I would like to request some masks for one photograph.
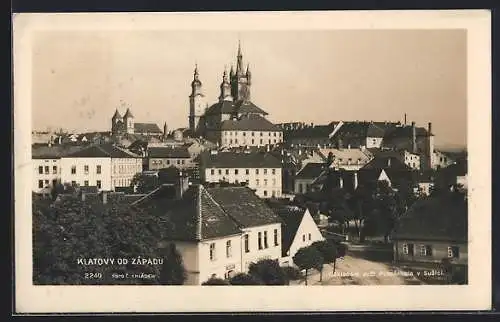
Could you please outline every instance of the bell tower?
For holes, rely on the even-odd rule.
[[[193,80],[191,83],[191,94],[189,97],[190,106],[189,119],[189,127],[192,133],[195,133],[198,129],[200,119],[203,114],[205,106],[204,102],[205,98],[202,89],[202,84],[199,77],[198,67],[196,63],[195,67]]]
[[[237,101],[243,100],[244,101],[250,101],[250,82],[251,74],[248,66],[246,72],[244,71],[243,62],[243,57],[241,48],[241,44],[239,42],[238,47],[237,61],[236,68],[236,72],[231,71],[231,94],[234,100]]]

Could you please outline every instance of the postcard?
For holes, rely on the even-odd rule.
[[[491,150],[491,75],[490,12],[481,10],[434,11],[120,13],[14,14],[15,260],[16,310],[20,313],[336,311],[453,310],[489,309],[491,305]]]

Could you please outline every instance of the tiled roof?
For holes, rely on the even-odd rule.
[[[378,155],[363,167],[365,169],[382,169],[403,170],[411,170],[411,168],[403,162],[397,157],[389,154],[385,155]]]
[[[191,157],[187,147],[183,146],[180,146],[176,147],[172,146],[170,147],[149,147],[148,150],[148,156],[151,158],[189,158]]]
[[[356,148],[347,148],[343,149],[329,148],[320,148],[319,151],[320,155],[324,158],[325,162],[328,158],[328,154],[332,153],[334,160],[334,164],[347,164],[348,162],[352,165],[356,165],[359,159],[359,164],[363,165],[367,163],[372,160],[373,156],[368,150],[364,150]]]
[[[207,168],[281,168],[282,166],[281,161],[270,153],[262,152],[251,153],[241,152],[218,152],[213,155],[210,151],[206,151],[200,154],[203,165]]]
[[[77,150],[76,152],[66,154],[62,157],[75,158],[80,158],[78,157],[86,158],[90,158],[94,157],[99,158],[139,158],[141,157],[133,153],[122,148],[120,148],[110,143],[106,143],[101,145],[97,144],[89,146],[85,148]]]
[[[236,102],[228,101],[217,102],[211,106],[205,111],[205,115],[224,114],[234,114],[239,113],[243,114],[252,113],[267,115],[268,113],[264,111],[251,102],[249,101],[240,101],[242,100]]]
[[[158,211],[163,211],[162,215],[168,218],[167,220],[171,221],[173,225],[173,229],[167,233],[167,238],[173,240],[197,241],[233,235],[242,233],[237,223],[228,216],[221,207],[210,195],[202,185],[192,185],[184,194],[182,199],[168,202],[168,207],[157,207]]]
[[[326,164],[324,163],[308,163],[299,171],[295,177],[297,179],[314,179],[319,177],[322,172],[326,169]]]
[[[389,122],[384,122],[352,121],[344,122],[342,125],[335,134],[333,138],[350,138],[354,137],[359,138],[374,137],[383,138],[387,132],[391,131],[399,125],[399,123]]]
[[[298,209],[290,207],[284,207],[277,207],[273,209],[275,213],[279,216],[282,222],[282,255],[284,258],[287,254],[294,239],[296,234],[305,214],[305,209]]]
[[[226,120],[222,122],[221,126],[221,130],[226,130],[224,131],[230,130],[251,131],[249,130],[258,131],[282,131],[275,126],[275,125],[265,118],[259,115],[251,114],[252,115],[245,116],[238,120]]]
[[[55,145],[49,146],[45,144],[43,145],[32,145],[32,159],[56,159],[60,158],[64,155],[76,152],[84,147],[77,145]]]
[[[163,132],[158,126],[157,124],[153,123],[134,123],[134,132],[141,133],[155,133],[162,134]]]
[[[324,125],[314,125],[316,126],[305,125],[302,127],[297,129],[284,131],[284,139],[303,138],[328,138],[335,128],[339,122],[331,122],[330,124]]]
[[[207,188],[207,190],[216,202],[223,208],[225,212],[239,224],[244,227],[251,227],[276,223],[281,223],[280,219],[269,207],[266,202],[257,196],[254,191],[247,187],[232,187],[221,187]]]
[[[464,242],[468,241],[468,216],[467,201],[450,193],[437,197],[430,197],[416,202],[401,219],[400,222],[393,235],[393,239],[403,239],[447,241]]]
[[[411,138],[412,136],[412,127],[411,125],[408,125],[404,126],[399,126],[394,128],[390,131],[387,132],[384,138],[386,139],[399,138]],[[428,133],[427,129],[421,127],[417,127],[415,128],[416,136],[418,137],[422,136],[426,136],[429,134]]]

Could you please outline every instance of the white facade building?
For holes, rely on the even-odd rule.
[[[279,197],[282,195],[282,168],[281,161],[269,153],[259,152],[227,152],[211,151],[203,156],[201,160],[201,172],[202,180],[209,183],[225,182],[237,184],[246,183],[247,186],[255,190],[257,195],[262,198]]]

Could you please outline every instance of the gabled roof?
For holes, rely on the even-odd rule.
[[[334,164],[345,164],[349,162],[353,165],[357,164],[358,160],[360,165],[365,164],[371,160],[372,160],[373,156],[367,149],[363,150],[359,148],[347,148],[343,149],[331,148],[320,148],[318,151],[325,161],[328,159],[328,155],[331,153],[334,159]]]
[[[238,120],[227,120],[223,121],[220,128],[224,131],[232,130],[247,131],[277,131],[275,132],[282,131],[275,126],[275,125],[265,118],[259,115],[255,114],[249,114],[251,115],[245,116]]]
[[[303,127],[291,130],[284,130],[284,139],[303,138],[328,138],[335,128],[339,122],[332,122],[326,125],[318,125],[312,126],[304,124]]]
[[[333,138],[354,138],[352,137],[361,138],[372,137],[379,138],[383,138],[386,133],[397,127],[400,123],[387,122],[351,121],[342,123],[342,125],[335,134]]]
[[[184,194],[182,200],[171,205],[171,208],[167,210],[165,215],[174,223],[175,229],[169,233],[169,239],[198,241],[242,233],[237,224],[226,214],[222,208],[212,197],[202,185],[196,185],[189,188]]]
[[[300,209],[289,207],[281,207],[277,208],[274,208],[275,213],[279,216],[282,221],[282,255],[284,258],[287,254],[291,246],[306,212],[306,209]]]
[[[35,144],[37,145],[32,145],[32,159],[58,159],[67,154],[73,153],[85,147],[77,145],[55,145],[49,146],[45,144],[41,145]]]
[[[138,122],[134,123],[134,132],[143,133],[156,133],[160,134],[164,132],[159,128],[157,124],[153,123],[136,123]]]
[[[169,147],[149,147],[148,150],[148,154],[150,158],[190,158],[191,156],[189,152],[187,147],[183,146],[173,146]]]
[[[298,179],[315,179],[319,177],[327,167],[328,166],[324,163],[312,163],[312,162],[307,164],[296,174],[295,178]]]
[[[280,219],[269,207],[266,202],[257,196],[254,191],[247,187],[232,187],[221,187],[207,188],[207,190],[216,202],[223,208],[226,213],[238,223],[241,227],[252,227],[277,223],[281,223]]]
[[[440,196],[425,198],[414,203],[407,212],[400,220],[400,222],[393,235],[393,239],[406,240],[404,239],[417,240],[451,241],[452,242],[466,242],[468,239],[468,206],[467,201],[451,193],[447,193]]]
[[[390,131],[388,131],[384,137],[387,140],[397,138],[411,138],[412,136],[412,126],[410,125],[403,125],[405,126],[400,126],[396,127]],[[422,127],[415,127],[416,137],[428,136],[428,130]]]
[[[405,170],[409,171],[412,169],[397,157],[392,155],[382,155],[384,154],[376,156],[368,163],[362,168],[367,169],[382,169],[401,170]]]
[[[249,153],[243,152],[217,152],[216,154],[212,154],[209,150],[200,154],[202,162],[206,168],[282,168],[281,160],[280,160],[270,153],[262,152]]]
[[[92,145],[82,149],[80,149],[75,152],[66,154],[61,157],[74,158],[135,158],[139,158],[141,157],[125,149],[116,146],[110,143],[106,143],[101,145],[97,144]]]
[[[118,119],[117,118],[119,119],[123,117],[121,115],[118,110],[118,109],[116,109],[114,114],[112,118],[114,119]]]

